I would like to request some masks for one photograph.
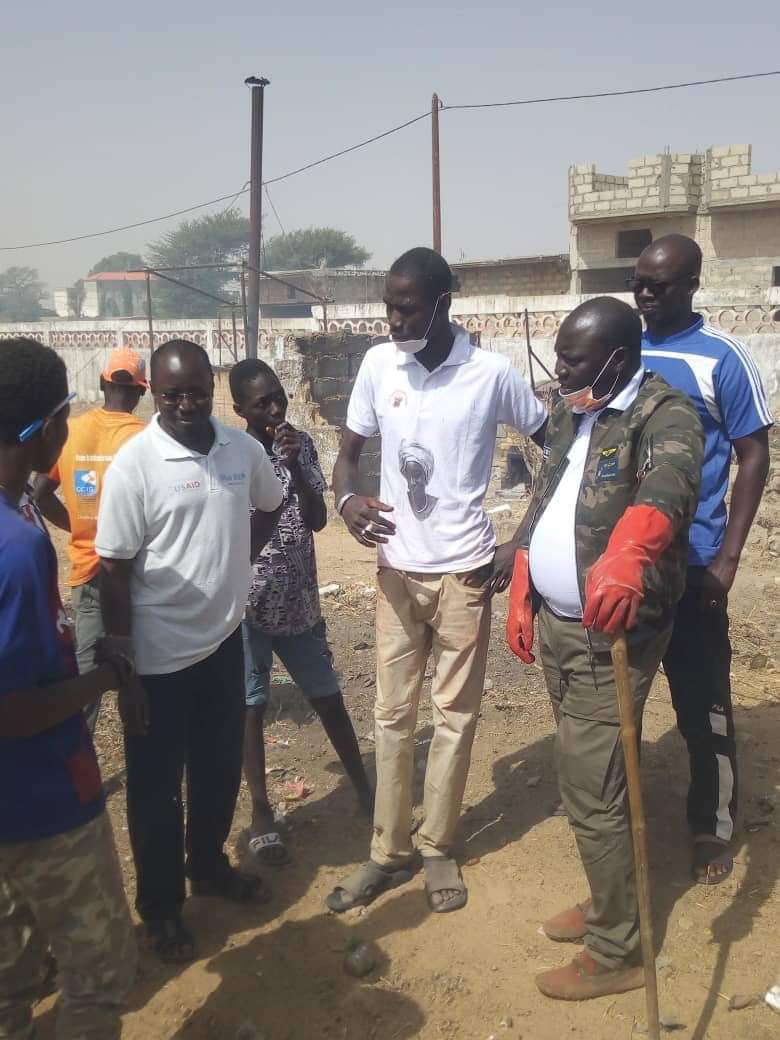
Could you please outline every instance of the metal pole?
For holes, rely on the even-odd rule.
[[[616,682],[620,719],[620,732],[624,755],[633,844],[640,923],[640,939],[645,979],[649,1040],[660,1040],[660,1029],[651,898],[644,815],[641,786],[638,737],[635,721],[634,700],[630,684],[626,635],[621,633],[612,641],[611,654]]]
[[[264,89],[270,81],[262,77],[251,77],[245,79],[245,84],[250,87],[252,96],[251,109],[250,209],[249,276],[247,307],[249,321],[245,326],[246,348],[246,357],[257,358],[260,294],[258,269],[261,263],[263,126]]]
[[[245,356],[249,357],[247,344],[248,344],[247,336],[248,320],[247,300],[246,277],[246,267],[242,264],[240,275],[241,298],[242,308],[243,327],[245,343]]]
[[[235,307],[231,308],[232,330],[232,353],[234,361],[237,361],[237,345],[238,347],[237,335],[236,316]]]
[[[530,336],[529,317],[527,308],[525,308],[524,313],[526,337],[529,374],[529,379],[533,393],[535,393],[535,383],[533,370],[532,351]]]
[[[145,274],[147,305],[147,315],[149,339],[150,353],[154,351],[154,337],[153,324],[152,301],[150,278],[150,273],[147,269]]]
[[[441,210],[440,177],[439,123],[439,111],[441,106],[438,96],[435,92],[432,96],[432,183],[433,221],[433,248],[436,252],[441,253]]]

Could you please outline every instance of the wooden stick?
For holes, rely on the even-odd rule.
[[[621,738],[624,754],[632,833],[640,922],[640,935],[645,981],[649,1037],[653,1040],[660,1040],[660,1028],[654,944],[654,937],[644,814],[641,787],[638,738],[635,720],[634,702],[629,677],[627,643],[623,633],[615,637],[611,650],[611,654],[617,689],[617,694],[621,723]]]

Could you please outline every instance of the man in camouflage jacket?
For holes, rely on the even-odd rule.
[[[526,516],[519,529],[507,627],[509,647],[524,661],[532,663],[533,617],[538,613],[542,663],[558,726],[556,745],[561,795],[576,837],[593,898],[544,922],[544,931],[552,940],[585,942],[585,949],[568,966],[541,974],[536,983],[546,996],[578,1000],[641,987],[637,898],[615,683],[609,650],[615,632],[627,631],[630,675],[638,725],[649,689],[670,637],[675,606],[685,587],[688,531],[697,504],[703,448],[702,426],[690,399],[641,365],[641,322],[628,305],[608,297],[582,303],[562,324],[556,343],[556,370],[562,398],[552,413],[546,434],[543,466]]]

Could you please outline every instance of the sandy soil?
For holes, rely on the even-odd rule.
[[[552,722],[540,668],[519,666],[504,647],[505,597],[497,602],[485,697],[459,835],[459,853],[471,897],[464,911],[439,917],[428,913],[421,877],[381,898],[367,910],[336,917],[322,903],[334,883],[366,857],[370,832],[323,732],[280,671],[279,702],[270,714],[268,762],[273,797],[283,803],[286,782],[302,775],[314,791],[305,801],[285,804],[293,864],[267,874],[275,894],[268,907],[241,910],[200,899],[189,900],[185,912],[200,943],[201,958],[184,969],[162,966],[149,952],[142,952],[141,974],[123,1030],[125,1040],[393,1040],[438,1038],[556,1040],[568,1035],[610,1040],[640,1036],[645,1015],[643,991],[572,1006],[543,999],[533,984],[534,972],[568,961],[573,948],[555,946],[539,934],[539,921],[587,894],[569,825],[548,813],[556,798]],[[649,830],[662,1016],[681,1039],[767,1040],[780,1035],[780,1021],[765,1005],[729,1012],[728,997],[762,993],[780,967],[780,807],[780,686],[778,640],[780,576],[765,543],[778,522],[778,498],[767,496],[732,598],[733,673],[741,758],[741,827],[735,871],[726,884],[710,889],[692,885],[684,806],[688,766],[663,677],[658,677],[646,709],[643,773]],[[373,769],[372,727],[374,562],[371,554],[350,540],[337,520],[317,539],[321,584],[337,582],[341,592],[324,602],[333,648],[366,762]],[[129,898],[133,898],[133,872],[125,819],[121,733],[111,702],[100,717],[97,741]],[[366,979],[354,980],[341,967],[345,948],[353,935],[375,944],[380,964]],[[420,714],[417,777],[420,782],[431,730],[429,705]],[[53,1038],[53,996],[37,1008],[41,1038]],[[243,788],[232,837],[248,824],[249,795]],[[510,530],[522,514],[523,502],[512,502],[512,514],[499,514],[503,530]]]

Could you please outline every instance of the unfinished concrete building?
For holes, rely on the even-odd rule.
[[[704,154],[666,152],[629,161],[627,177],[599,173],[594,163],[570,167],[569,176],[571,291],[578,293],[622,292],[640,253],[649,242],[666,233],[679,232],[697,239],[704,256],[702,286],[708,289],[723,289],[750,294],[780,285],[780,173],[753,173],[750,145],[733,145],[708,149]]]

